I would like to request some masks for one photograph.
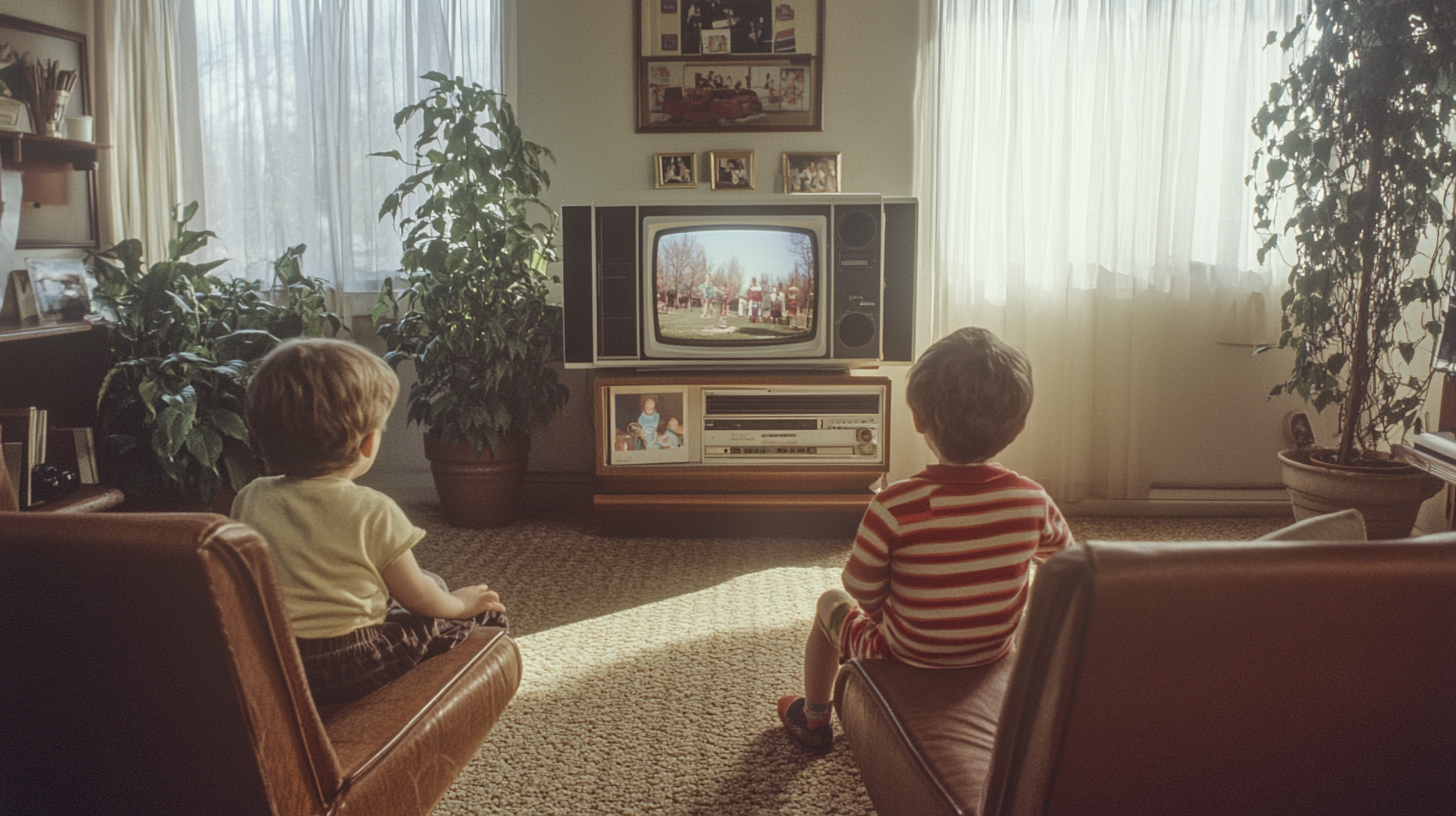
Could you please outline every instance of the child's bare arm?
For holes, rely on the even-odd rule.
[[[505,612],[498,595],[484,584],[464,587],[450,592],[445,591],[419,568],[412,552],[406,552],[381,573],[387,588],[392,597],[406,609],[418,615],[454,619],[466,619],[487,611]]]

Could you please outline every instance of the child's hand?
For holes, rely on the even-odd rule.
[[[490,611],[505,613],[506,609],[500,601],[499,594],[484,584],[458,588],[449,594],[461,601],[465,607],[465,611],[461,618],[473,617],[479,614]]]

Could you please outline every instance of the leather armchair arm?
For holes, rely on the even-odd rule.
[[[443,790],[471,759],[519,686],[522,671],[519,650],[502,628],[480,628],[450,652],[426,660],[399,679],[360,700],[320,712],[342,770],[344,782],[337,806],[362,808],[362,812],[412,812],[418,792]],[[421,803],[427,810],[433,801]]]

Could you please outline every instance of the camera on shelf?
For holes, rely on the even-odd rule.
[[[32,482],[33,500],[39,502],[56,498],[77,488],[80,483],[78,475],[74,471],[63,470],[52,464],[40,464],[35,467],[32,474]]]

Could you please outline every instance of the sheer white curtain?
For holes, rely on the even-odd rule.
[[[173,22],[177,0],[113,0],[96,5],[97,56],[105,82],[97,83],[97,141],[116,147],[101,152],[99,182],[102,203],[101,246],[107,248],[126,238],[141,239],[146,259],[150,262],[163,259],[171,233],[169,210],[181,195],[183,172],[177,135],[180,119],[175,67],[178,59],[178,42]]]
[[[376,219],[382,201],[408,173],[404,164],[368,155],[396,148],[406,155],[416,133],[397,134],[392,121],[397,110],[420,99],[431,83],[419,78],[433,70],[498,89],[502,88],[502,0],[185,0],[178,30],[195,41],[202,207],[199,222],[218,234],[207,252],[233,260],[218,271],[271,281],[271,262],[289,246],[305,243],[304,273],[331,281],[338,293],[376,292],[384,278],[399,267],[401,238],[391,221]],[[350,316],[350,298],[340,298],[336,308]]]
[[[1027,431],[1001,460],[1044,483],[1060,501],[1146,497],[1150,482],[1144,425],[1168,366],[1197,363],[1169,358],[1167,338],[1197,328],[1227,343],[1266,341],[1276,323],[1279,274],[1255,265],[1251,191],[1243,185],[1257,141],[1248,124],[1285,64],[1278,46],[1265,47],[1267,32],[1291,27],[1301,0],[1174,0],[1133,4],[1120,0],[930,0],[922,56],[917,192],[925,208],[921,303],[931,304],[921,323],[923,344],[961,325],[984,325],[1030,353],[1038,391]]]

